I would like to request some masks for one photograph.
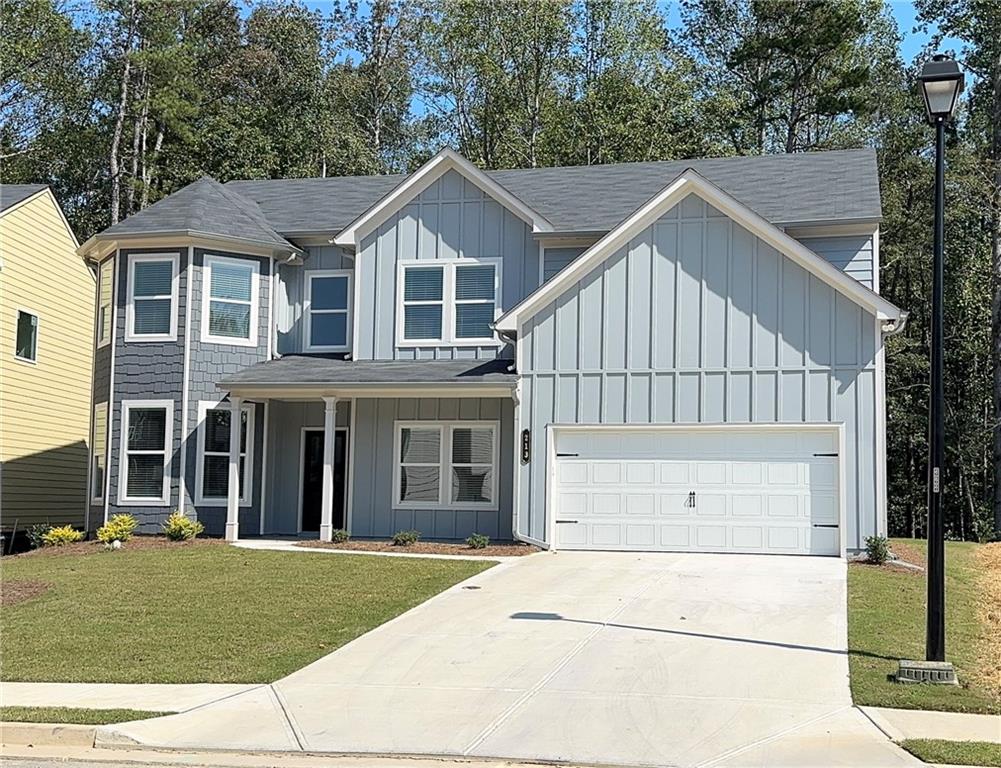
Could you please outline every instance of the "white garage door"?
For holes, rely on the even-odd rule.
[[[613,428],[555,429],[555,539],[557,549],[648,550],[840,555],[838,440],[836,430],[799,427],[744,430],[690,427],[621,430]]]

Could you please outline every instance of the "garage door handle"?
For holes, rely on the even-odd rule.
[[[576,520],[556,520],[555,523],[558,524],[576,524],[580,521]]]
[[[813,524],[812,528],[813,527],[818,528],[839,528],[839,524]]]
[[[838,457],[838,453],[814,453],[813,456],[816,457]]]
[[[555,455],[559,458],[560,457],[577,457],[580,455],[577,453],[559,453],[559,452]]]

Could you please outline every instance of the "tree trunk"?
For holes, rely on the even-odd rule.
[[[136,0],[131,0],[129,7],[129,16],[122,54],[123,58],[121,83],[115,123],[109,154],[109,172],[111,184],[110,217],[110,223],[115,224],[120,220],[121,210],[121,183],[119,153],[127,110],[129,89],[129,83],[131,75],[131,55],[136,19]]]
[[[1001,533],[1001,46],[998,46],[998,52],[993,63],[993,99],[992,108],[993,126],[991,148],[994,183],[992,205],[992,257],[993,287],[992,320],[993,382],[994,423],[993,427],[994,445],[994,530]]]

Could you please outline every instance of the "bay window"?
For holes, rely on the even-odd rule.
[[[166,506],[170,503],[170,466],[173,414],[173,401],[135,400],[122,402],[121,433],[122,461],[119,483],[119,504],[127,504]]]
[[[225,506],[227,502],[229,477],[230,435],[231,409],[227,403],[201,402],[199,406],[198,439],[198,456],[196,468],[196,481],[195,504],[205,506]],[[241,427],[239,469],[239,502],[241,506],[249,506],[252,502],[253,474],[254,404],[243,404],[241,411]]]
[[[232,344],[244,346],[256,346],[259,304],[259,263],[255,260],[205,255],[203,274],[202,321],[201,337],[203,342]]]
[[[178,254],[130,254],[129,258],[126,341],[176,341],[177,325],[178,279],[179,258]]]

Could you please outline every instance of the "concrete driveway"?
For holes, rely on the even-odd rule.
[[[846,566],[832,558],[692,554],[544,553],[496,568],[455,587],[283,680],[184,714],[104,729],[101,740],[136,742],[151,746],[359,753],[428,754],[630,765],[917,765],[850,705],[846,651]]]

